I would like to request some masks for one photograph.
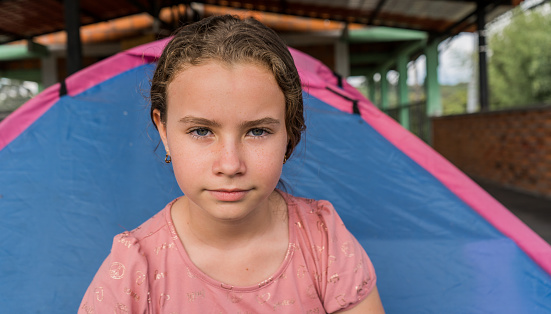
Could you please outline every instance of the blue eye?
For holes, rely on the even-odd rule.
[[[249,131],[250,135],[254,136],[255,137],[262,136],[266,134],[268,132],[264,129],[258,128],[256,128]]]
[[[204,137],[208,135],[209,135],[210,131],[209,129],[203,128],[199,128],[192,130],[190,133],[195,136],[200,137]]]

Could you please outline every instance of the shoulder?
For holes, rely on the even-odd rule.
[[[334,209],[333,205],[329,201],[325,200],[318,200],[290,195],[291,194],[284,194],[284,198],[288,206],[293,207],[301,216],[306,214],[315,215],[326,215],[331,213]]]
[[[299,228],[299,230],[303,230],[307,232],[316,231],[316,232],[310,236],[316,236],[316,237],[325,235],[333,237],[343,229],[346,230],[346,228],[340,217],[332,204],[326,200],[317,200],[293,196],[288,195],[286,198],[290,213],[290,215],[296,215],[296,219],[295,223]]]
[[[170,232],[166,217],[170,209],[171,202],[166,207],[133,231],[127,231],[115,236],[110,254],[105,260],[96,274],[83,299],[80,308],[81,312],[88,312],[92,309],[99,312],[120,308],[133,311],[148,309],[149,285],[148,271],[152,262],[148,257],[154,255],[159,239],[170,238]]]
[[[376,277],[374,268],[364,249],[356,239],[347,229],[334,207],[328,200],[315,200],[291,196],[286,196],[291,220],[297,233],[297,243],[306,259],[310,259],[309,265],[310,273],[314,273],[314,278],[317,283],[317,290],[327,312],[332,312],[352,308],[363,300],[374,289],[376,282]]]
[[[144,241],[160,232],[162,230],[169,227],[170,221],[170,213],[172,205],[177,200],[173,200],[165,206],[162,210],[158,212],[152,217],[133,230],[129,232],[125,232],[118,235],[117,237],[126,236],[130,236],[136,239],[136,241]]]
[[[324,250],[326,254],[330,251],[324,249],[337,246],[347,254],[351,254],[350,250],[354,248],[353,244],[357,242],[354,237],[347,229],[334,207],[328,200],[316,200],[300,197],[290,196],[287,198],[290,217],[296,228],[300,237],[304,238],[310,242],[308,246],[313,247],[319,246],[318,250]]]
[[[155,242],[155,238],[162,236],[163,230],[168,228],[165,217],[167,208],[166,207],[134,230],[130,231],[126,231],[115,236],[114,236],[110,255],[120,256],[133,255],[138,254],[146,257],[150,245]]]

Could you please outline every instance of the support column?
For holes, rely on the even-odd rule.
[[[67,64],[67,75],[71,75],[82,68],[82,51],[80,35],[80,0],[63,0],[64,8],[65,27],[67,34],[67,52],[66,56]]]
[[[339,74],[344,78],[350,77],[350,65],[348,39],[348,24],[346,24],[344,29],[343,29],[341,37],[335,42],[335,71]]]
[[[40,91],[58,82],[57,56],[55,56],[52,52],[49,56],[41,58],[41,82],[39,83]]]
[[[159,4],[159,1],[151,1],[152,9],[151,7],[152,11],[151,14],[153,18],[153,33],[155,34],[159,34],[160,32],[162,23],[160,19],[160,12],[161,8]]]
[[[380,71],[381,79],[380,83],[381,89],[380,87],[381,99],[381,103],[380,108],[383,110],[389,109],[388,88],[388,84],[387,75],[388,69],[383,69],[385,70]]]
[[[473,64],[469,82],[468,83],[467,99],[466,112],[469,113],[474,113],[479,111],[478,80],[478,72],[476,66]]]
[[[398,87],[398,100],[400,108],[399,117],[401,125],[405,128],[409,130],[410,128],[410,108],[408,107],[409,101],[409,96],[407,82],[407,64],[408,60],[406,55],[400,55],[397,60],[397,70],[399,74]]]
[[[440,87],[438,80],[438,41],[434,41],[425,47],[426,65],[426,76],[425,80],[426,98],[427,105],[426,103],[427,116],[431,117],[434,116],[440,116],[442,113],[442,105]]]
[[[484,1],[477,0],[477,23],[478,35],[479,43],[478,41],[479,59],[479,91],[480,111],[487,111],[489,108],[488,76],[487,73],[487,56],[486,52],[487,46],[486,47],[485,12],[485,6]]]
[[[375,82],[373,77],[373,73],[371,73],[366,75],[366,78],[368,86],[368,97],[371,102],[375,104],[376,102],[376,98],[375,100],[376,94],[376,89]]]

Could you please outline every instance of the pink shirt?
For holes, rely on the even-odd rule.
[[[79,309],[79,313],[266,313],[322,313],[351,308],[365,298],[375,285],[376,277],[372,264],[362,247],[348,231],[329,201],[315,201],[281,193],[287,202],[289,215],[289,244],[286,256],[279,268],[272,276],[254,286],[242,287],[233,287],[217,281],[200,271],[190,260],[174,228],[170,212],[173,201],[160,212],[132,232],[125,232],[115,237],[111,253],[105,260],[88,289]]]

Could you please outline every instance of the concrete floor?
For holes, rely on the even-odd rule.
[[[546,241],[551,244],[551,199],[531,195],[510,189],[502,187],[492,183],[476,180],[477,183],[491,195],[513,213]]]

